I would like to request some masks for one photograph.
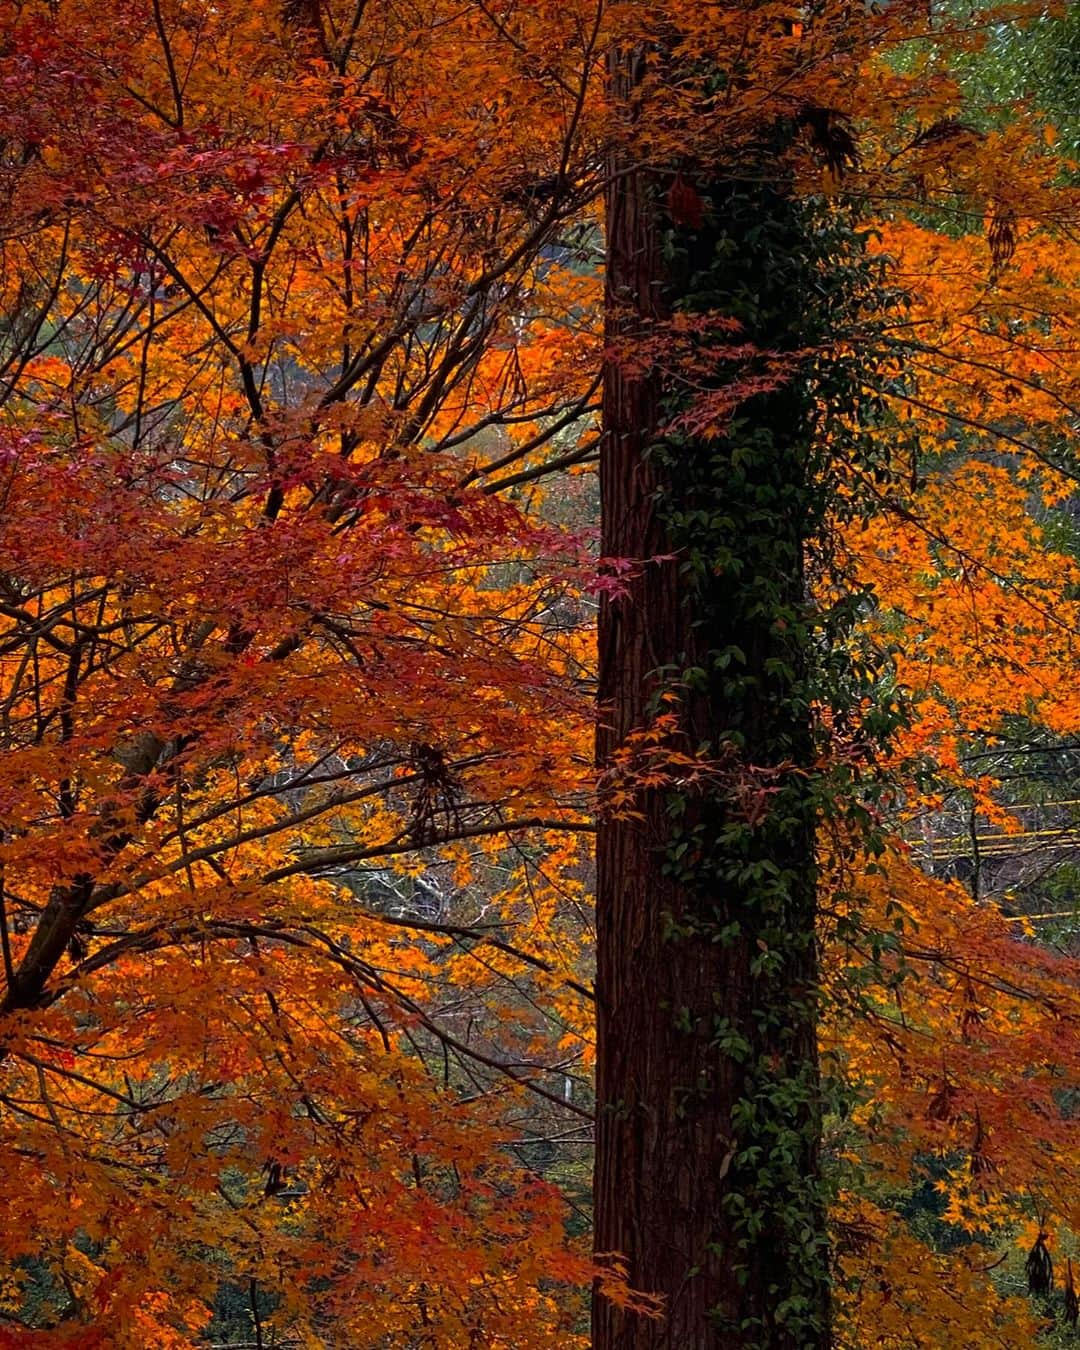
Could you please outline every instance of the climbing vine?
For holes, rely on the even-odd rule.
[[[867,391],[866,368],[876,323],[898,297],[890,295],[849,209],[797,193],[781,158],[790,125],[758,152],[756,170],[694,183],[684,170],[667,190],[665,248],[672,330],[682,336],[683,359],[664,378],[664,433],[647,451],[661,469],[657,505],[680,570],[688,641],[654,689],[656,709],[676,708],[693,753],[717,768],[686,791],[669,785],[664,869],[689,899],[667,922],[669,943],[693,939],[729,952],[732,977],[746,982],[738,1002],[720,994],[715,1008],[673,1009],[688,1033],[705,1038],[704,1068],[684,1096],[707,1101],[723,1082],[738,1082],[728,1119],[728,1182],[724,1203],[736,1249],[716,1253],[737,1266],[750,1248],[772,1254],[742,1278],[768,1278],[767,1312],[753,1331],[723,1308],[714,1309],[716,1331],[762,1346],[818,1344],[826,1318],[829,1260],[823,1220],[830,1185],[817,1160],[823,1111],[842,1107],[843,1085],[820,1071],[817,1057],[816,840],[819,821],[829,820],[837,837],[875,848],[873,760],[904,714],[888,690],[888,651],[860,646],[852,634],[870,594],[836,574],[832,540],[836,519],[872,508],[861,484],[894,485],[880,399]]]

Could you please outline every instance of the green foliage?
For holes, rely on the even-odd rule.
[[[997,23],[990,28],[984,48],[957,61],[955,72],[977,118],[985,124],[999,123],[1012,117],[1017,104],[1024,103],[1035,108],[1058,133],[1057,151],[1069,157],[1080,155],[1080,6],[1072,3],[1057,13],[1045,13],[1028,25]]]

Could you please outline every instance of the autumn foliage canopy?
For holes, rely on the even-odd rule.
[[[649,560],[594,558],[596,414],[605,347],[599,202],[615,145],[651,164],[751,155],[761,127],[789,118],[798,190],[858,206],[888,299],[867,360],[891,471],[836,513],[835,571],[815,586],[864,588],[863,640],[889,655],[889,697],[904,703],[903,727],[873,763],[856,727],[837,728],[833,751],[875,828],[855,841],[823,830],[826,1068],[847,1094],[824,1139],[834,1173],[838,1343],[851,1346],[1031,1344],[1049,1306],[1011,1295],[1033,1245],[1066,1255],[1080,1230],[1080,1143],[1073,1117],[1080,1053],[1080,964],[1027,937],[987,896],[931,874],[920,841],[951,793],[1004,835],[1021,823],[967,752],[1000,736],[1013,715],[1065,741],[1080,732],[1075,670],[1080,564],[1055,522],[1075,491],[1077,175],[1036,106],[971,125],[949,61],[977,49],[988,23],[902,2],[878,7],[421,0],[28,0],[0,6],[0,960],[0,1347],[182,1347],[220,1340],[227,1315],[279,1344],[553,1350],[586,1345],[583,1294],[591,1282],[656,1312],[584,1238],[591,1066],[590,831],[596,809],[632,811],[636,782],[701,768],[665,742],[662,718],[625,749],[623,772],[598,783],[592,769],[595,596]],[[671,58],[629,111],[610,96],[604,60],[626,44],[663,45]],[[676,326],[606,358],[654,363],[700,360],[698,336]],[[748,382],[697,407],[694,432],[708,437],[752,390]],[[670,74],[706,59],[730,75],[703,107],[699,82]],[[689,226],[709,206],[675,175],[667,208]],[[932,1190],[949,1242],[910,1218],[920,1190]],[[744,780],[746,810],[768,809]]]

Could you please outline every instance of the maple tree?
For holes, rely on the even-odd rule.
[[[895,181],[877,239],[908,299],[890,340],[904,373],[886,392],[899,418],[918,433],[908,441],[906,488],[887,510],[847,537],[853,563],[880,599],[875,624],[893,648],[896,682],[910,698],[910,722],[895,742],[897,791],[890,816],[908,838],[837,878],[836,894],[855,896],[855,921],[842,903],[832,917],[849,939],[833,951],[829,976],[841,1022],[826,1034],[827,1053],[863,1086],[849,1125],[837,1126],[834,1145],[862,1174],[836,1212],[838,1256],[850,1279],[839,1328],[843,1344],[1030,1344],[1040,1337],[1051,1309],[1070,1321],[1068,1256],[1076,1223],[1068,1197],[1076,1144],[1067,1084],[1074,1081],[1075,957],[1047,949],[1006,919],[980,868],[976,842],[969,890],[933,877],[935,816],[950,799],[964,802],[965,834],[977,835],[980,818],[1006,838],[1022,828],[992,770],[997,754],[1038,726],[1049,739],[1071,735],[1075,556],[1059,526],[1073,491],[1076,390],[1074,193],[1069,160],[1035,111],[997,106],[989,123],[950,71],[942,84],[937,127],[914,128],[899,150],[882,145],[880,164]],[[1054,1292],[1045,1259],[1054,1249],[1060,1302],[1028,1303],[1015,1294]],[[851,998],[850,973],[862,960],[875,990]],[[904,89],[925,70],[893,71]]]
[[[3,686],[3,1151],[7,1167],[3,1343],[37,1343],[17,1328],[29,1300],[50,1344],[190,1344],[224,1280],[251,1287],[250,1318],[315,1342],[328,1325],[352,1344],[464,1343],[573,1344],[576,1309],[558,1291],[590,1270],[565,1247],[556,1194],[511,1166],[501,1146],[530,1088],[556,1100],[584,1045],[570,1030],[559,1053],[540,1030],[587,995],[557,937],[585,820],[587,705],[574,688],[590,646],[572,598],[576,549],[499,495],[554,457],[569,463],[593,452],[575,430],[594,400],[589,273],[560,265],[559,228],[592,190],[574,138],[596,36],[556,10],[537,15],[530,48],[483,10],[176,3],[6,7],[2,18],[3,500],[0,660]],[[493,1047],[484,990],[502,974],[533,977],[548,999],[539,1022],[525,1006]],[[518,945],[501,939],[501,924],[529,915]],[[523,831],[548,831],[541,853],[523,850]],[[447,914],[445,896],[469,887],[475,898]]]

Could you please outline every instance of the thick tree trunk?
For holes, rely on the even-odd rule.
[[[816,1042],[814,817],[806,773],[813,751],[805,685],[803,548],[806,411],[805,385],[748,401],[746,434],[645,453],[659,441],[669,384],[627,366],[616,353],[606,371],[601,482],[604,556],[645,560],[677,552],[673,560],[644,563],[624,596],[603,600],[600,619],[601,768],[631,731],[649,725],[660,691],[675,690],[687,747],[735,756],[730,774],[701,791],[643,790],[631,816],[601,815],[598,844],[598,1105],[595,1204],[596,1251],[624,1255],[632,1286],[666,1301],[659,1320],[623,1310],[599,1294],[594,1302],[593,1350],[820,1349],[828,1344],[827,1254],[817,1161],[820,1120]],[[612,351],[664,318],[694,283],[694,264],[664,262],[677,228],[665,214],[671,180],[623,172],[614,176],[608,204],[608,300]],[[742,214],[722,210],[684,241],[694,257],[714,259],[716,243],[775,207],[788,231],[784,193],[755,188],[760,201]],[[695,511],[732,514],[722,559],[689,570],[686,518]],[[726,281],[733,291],[747,282],[747,252],[736,248]],[[759,444],[754,441],[756,417],[779,431]],[[615,79],[632,85],[635,72],[624,66]],[[713,197],[737,194],[740,185],[727,183]]]

